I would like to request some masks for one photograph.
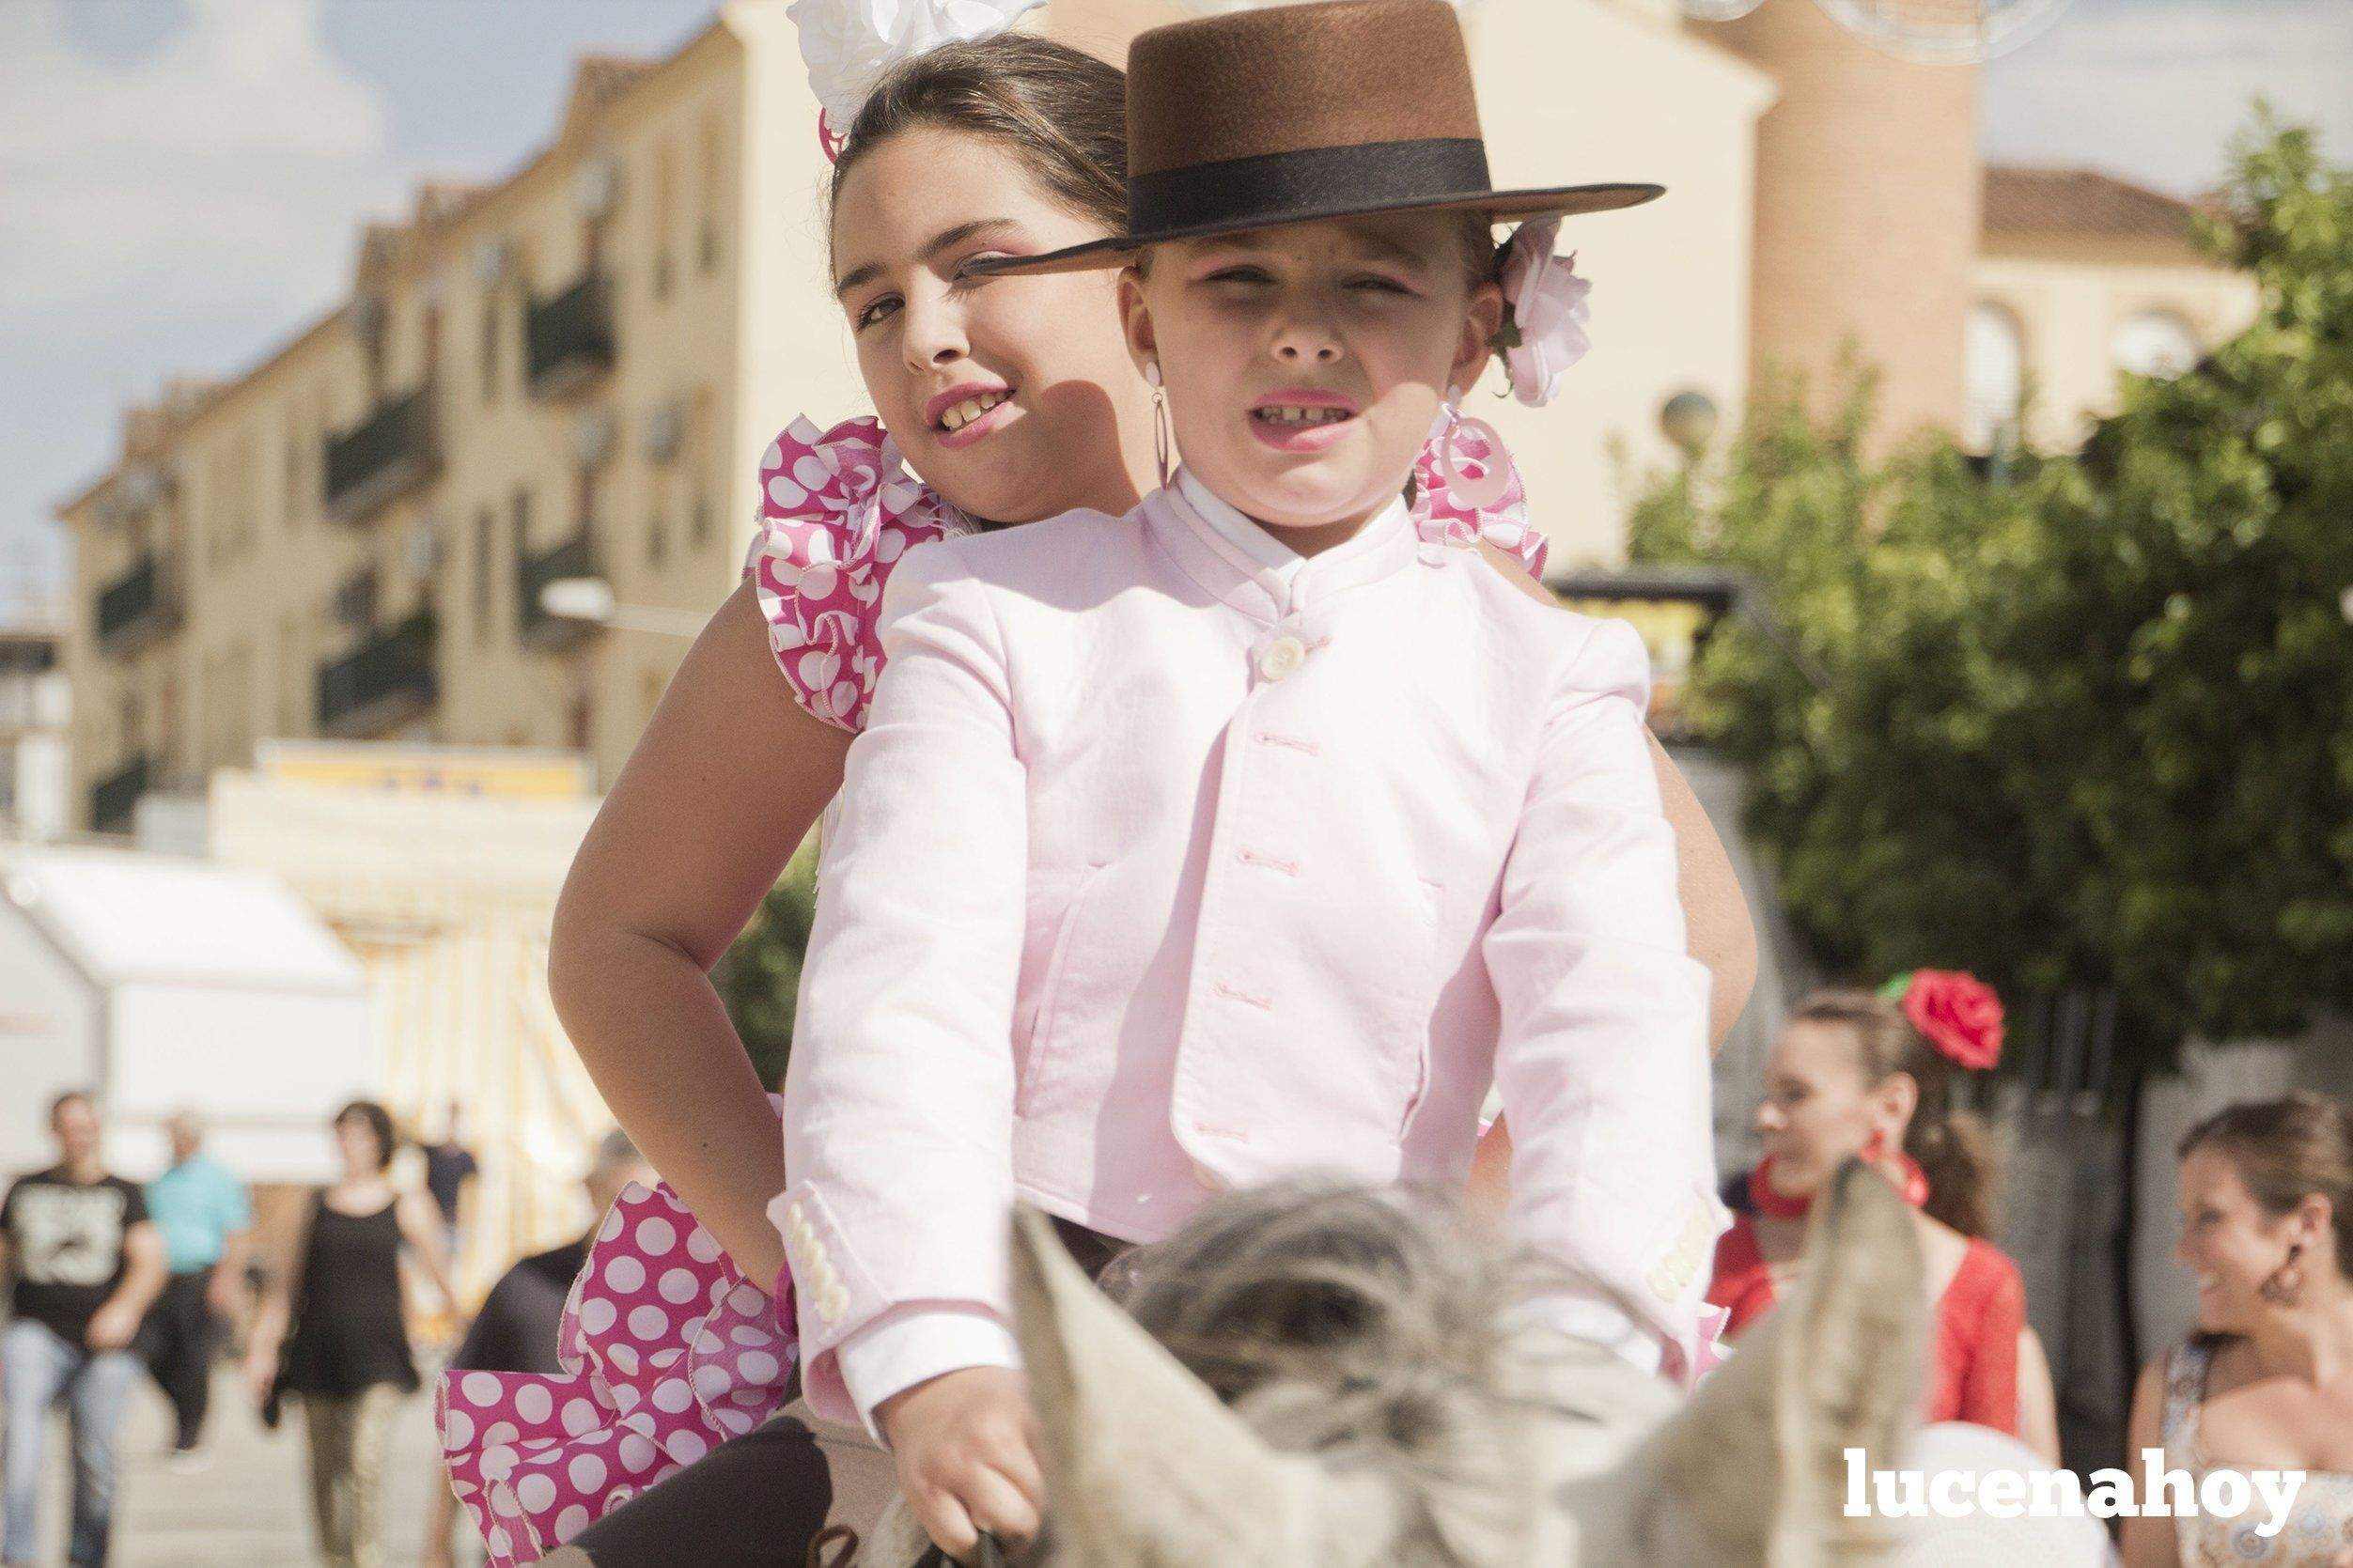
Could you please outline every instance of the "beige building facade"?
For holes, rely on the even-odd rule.
[[[495,186],[424,188],[407,222],[371,225],[362,238],[350,298],[229,382],[184,385],[126,416],[120,461],[60,510],[76,546],[64,663],[78,699],[71,745],[75,826],[122,831],[146,792],[198,793],[215,770],[247,766],[264,738],[318,737],[559,748],[585,753],[601,781],[616,773],[685,649],[682,640],[560,619],[545,613],[539,591],[557,578],[600,577],[627,605],[709,611],[732,584],[748,536],[758,457],[795,394],[817,410],[852,407],[858,384],[823,292],[810,202],[823,169],[801,60],[779,7],[734,9],[664,62],[584,60],[561,126],[548,147]],[[780,296],[818,329],[778,330]]]

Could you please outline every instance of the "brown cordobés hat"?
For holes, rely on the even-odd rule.
[[[1034,274],[1121,266],[1145,246],[1162,241],[1392,211],[1477,211],[1501,219],[1599,211],[1639,205],[1664,194],[1656,184],[1611,183],[1500,192],[1492,190],[1465,43],[1455,10],[1442,0],[1327,0],[1244,11],[1150,29],[1132,41],[1128,67],[1129,232],[1037,256],[992,258],[970,264],[976,275]]]

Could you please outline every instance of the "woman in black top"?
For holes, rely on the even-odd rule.
[[[455,1308],[435,1207],[423,1192],[397,1192],[384,1174],[397,1146],[390,1118],[382,1106],[365,1100],[344,1108],[332,1124],[345,1172],[313,1197],[295,1235],[280,1246],[248,1349],[247,1372],[257,1401],[267,1406],[276,1395],[290,1393],[302,1398],[309,1451],[314,1509],[323,1561],[331,1568],[378,1568],[382,1561],[381,1503],[394,1411],[419,1385],[404,1322],[399,1254],[405,1245],[453,1312]]]

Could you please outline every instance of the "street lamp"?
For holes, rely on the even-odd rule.
[[[1667,439],[1684,454],[1687,461],[1696,462],[1713,439],[1719,426],[1719,411],[1710,397],[1694,389],[1675,394],[1662,405],[1659,418],[1660,429]]]
[[[696,612],[664,608],[617,604],[611,584],[601,578],[580,577],[553,580],[543,586],[539,595],[539,608],[551,617],[586,622],[614,629],[692,639],[701,634],[708,617]]]

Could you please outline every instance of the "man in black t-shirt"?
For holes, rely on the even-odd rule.
[[[556,1346],[563,1304],[588,1254],[589,1234],[518,1262],[493,1285],[448,1369],[554,1374],[563,1371]],[[625,1132],[615,1129],[600,1142],[585,1180],[594,1227],[631,1181],[652,1187],[659,1179]],[[447,1568],[453,1561],[450,1546],[457,1508],[452,1489],[445,1484],[433,1488],[427,1536],[426,1568]]]
[[[0,1203],[0,1274],[10,1278],[11,1318],[0,1339],[0,1405],[5,1405],[5,1437],[0,1439],[0,1468],[5,1470],[5,1526],[0,1528],[0,1560],[12,1568],[32,1563],[46,1413],[61,1398],[68,1406],[72,1435],[73,1489],[70,1561],[79,1568],[106,1560],[114,1486],[114,1430],[139,1364],[128,1348],[166,1277],[164,1243],[147,1213],[140,1187],[107,1173],[100,1162],[100,1128],[93,1102],[87,1094],[69,1092],[52,1103],[50,1124],[61,1156],[56,1166],[15,1180]]]

